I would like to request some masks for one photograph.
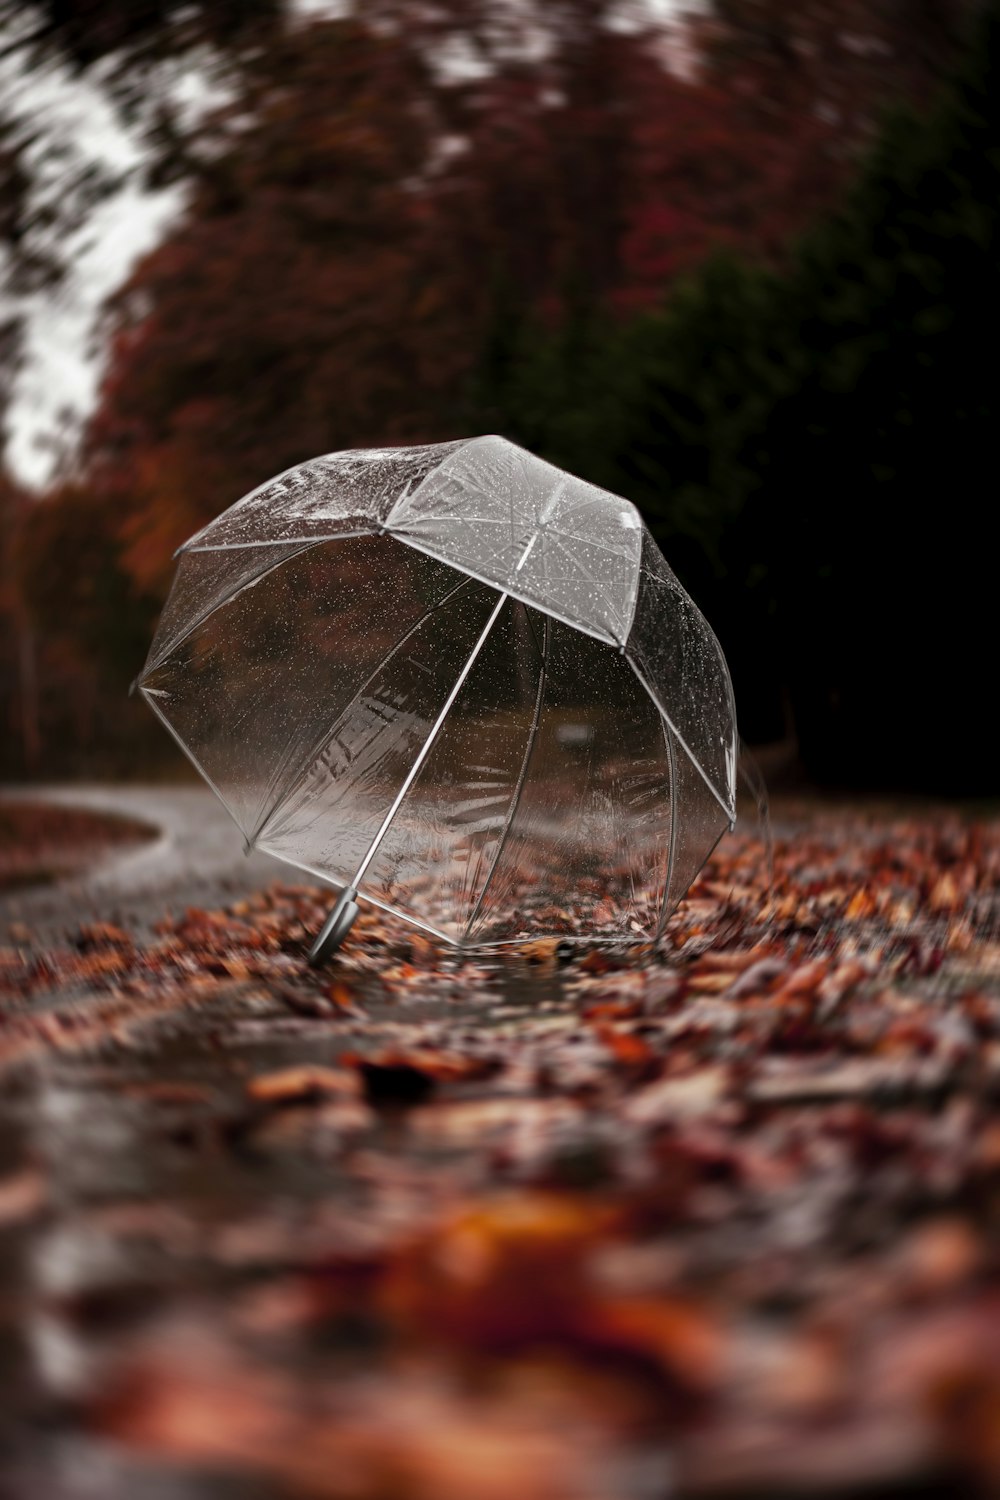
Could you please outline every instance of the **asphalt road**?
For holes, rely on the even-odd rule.
[[[295,884],[301,877],[287,866],[258,851],[244,856],[240,832],[211,791],[198,786],[72,784],[5,788],[0,794],[5,798],[64,805],[139,820],[157,830],[153,838],[137,848],[113,849],[85,874],[42,887],[20,890],[0,900],[0,923],[27,922],[38,932],[57,932],[91,920],[114,920],[140,930],[169,910],[180,910],[189,905],[219,904],[283,878]]]

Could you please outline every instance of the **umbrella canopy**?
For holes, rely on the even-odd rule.
[[[565,473],[498,436],[428,446],[342,452],[299,465],[254,490],[187,542],[139,684],[143,695],[229,810],[247,842],[343,889],[342,908],[364,898],[453,943],[496,944],[547,934],[586,938],[655,938],[735,813],[736,723],[729,676],[720,646],[629,502]]]

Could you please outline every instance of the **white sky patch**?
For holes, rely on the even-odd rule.
[[[151,194],[130,183],[100,206],[71,242],[72,272],[57,291],[24,298],[25,330],[22,367],[15,382],[7,419],[7,461],[16,480],[32,489],[46,486],[60,461],[75,448],[85,421],[93,409],[102,376],[105,352],[99,334],[100,313],[106,299],[121,286],[137,260],[160,241],[166,228],[182,206],[183,194],[179,188]]]
[[[350,14],[354,8],[350,0],[294,0],[294,11],[305,18],[326,19],[340,19]]]
[[[0,84],[7,113],[23,127],[33,181],[33,207],[60,203],[80,173],[93,164],[121,181],[119,186],[87,213],[57,249],[69,272],[58,288],[8,299],[8,308],[24,318],[23,362],[15,378],[6,419],[6,460],[14,477],[28,488],[40,488],[50,481],[60,457],[73,451],[97,395],[103,363],[98,317],[107,298],[120,287],[139,258],[157,244],[184,204],[183,188],[147,191],[136,180],[145,156],[140,133],[125,130],[102,88],[99,73],[81,79],[56,63],[26,67],[19,54],[0,62]],[[187,77],[178,79],[179,102],[194,109],[208,93]]]

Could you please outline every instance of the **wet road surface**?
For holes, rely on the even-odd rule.
[[[244,856],[240,832],[212,792],[200,786],[66,784],[0,789],[0,797],[41,802],[133,819],[150,825],[151,839],[137,848],[113,849],[86,873],[52,885],[22,890],[0,899],[0,923],[25,922],[40,934],[56,937],[83,922],[111,919],[142,933],[166,911],[231,900],[281,879],[298,880],[295,871],[259,851]]]

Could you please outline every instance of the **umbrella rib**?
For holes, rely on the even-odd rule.
[[[496,605],[450,691],[423,745],[417,755],[358,868],[351,882],[351,888],[357,889],[407,794],[427,759],[455,701],[483,648],[508,598],[507,593],[501,593]]]
[[[175,639],[152,660],[145,665],[133,686],[138,685],[146,675],[154,672],[203,624],[217,611],[265,579],[269,574],[318,544],[312,540],[297,546],[296,550],[270,562],[265,561],[258,572],[254,573],[230,592],[204,610],[186,627],[181,635]],[[277,546],[290,546],[292,543],[268,543]],[[220,549],[197,549],[203,551]]]
[[[332,726],[325,727],[321,735],[316,738],[302,762],[302,766],[309,767],[325,744],[334,734],[360,697],[391,660],[432,615],[445,606],[468,585],[469,580],[464,578],[436,604],[424,612],[378,663],[357,689],[348,703],[337,716]],[[273,795],[276,789],[287,777],[290,771],[295,744],[294,733],[290,738],[280,761],[271,778],[258,811],[258,820],[249,843],[255,844],[284,799],[287,786],[283,786],[277,797]]]
[[[678,743],[727,817],[732,828],[735,824],[735,808],[727,804],[668,712],[660,695],[630,652],[626,650],[625,654],[629,664],[659,710],[664,720],[676,737]]]
[[[162,724],[223,806],[236,825],[243,831],[238,817],[216,782],[175,728],[169,719],[151,695],[151,690],[140,686],[139,691]]]
[[[540,722],[546,682],[551,621],[546,615],[544,627],[539,678],[532,720],[522,762],[509,809],[494,855],[474,908],[467,922],[463,938],[469,934],[480,912],[490,884],[498,866],[517,812]],[[527,617],[533,638],[534,631],[530,624],[530,612]]]

